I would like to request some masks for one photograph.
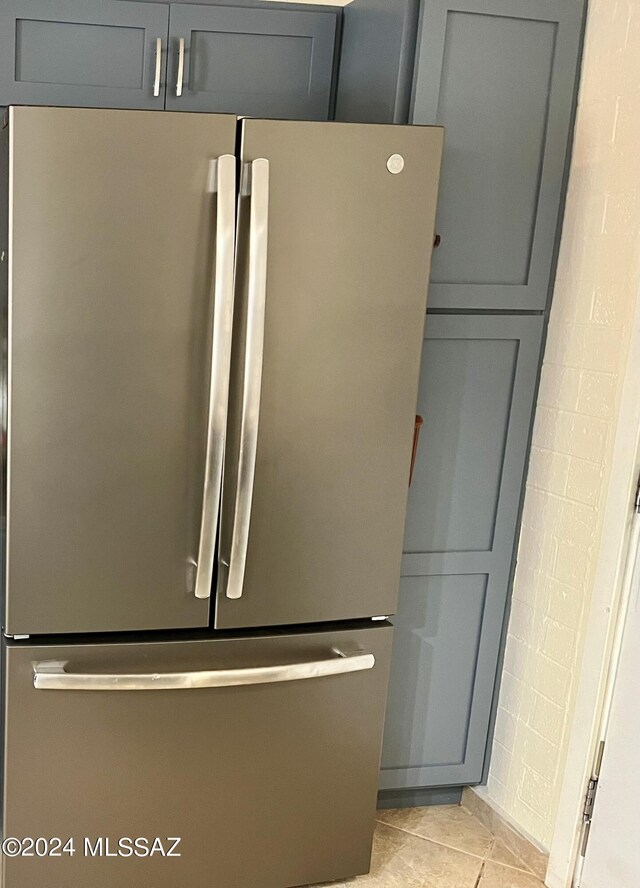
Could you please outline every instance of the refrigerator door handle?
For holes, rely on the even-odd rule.
[[[347,654],[335,649],[332,657],[313,661],[266,666],[168,673],[116,674],[111,673],[101,674],[72,673],[65,670],[67,663],[60,661],[52,661],[36,664],[34,668],[34,688],[46,690],[124,691],[172,690],[228,687],[302,680],[370,670],[375,666],[374,654],[361,652]]]
[[[216,159],[215,186],[217,197],[214,299],[210,378],[204,483],[199,545],[194,587],[195,597],[202,599],[209,598],[211,593],[216,535],[218,523],[224,449],[227,419],[233,315],[236,200],[236,157],[226,154]]]
[[[247,190],[251,199],[250,215],[246,338],[237,481],[226,590],[226,598],[239,599],[242,595],[247,553],[256,462],[262,376],[266,301],[269,194],[269,161],[264,158],[253,160],[245,171],[250,177]]]

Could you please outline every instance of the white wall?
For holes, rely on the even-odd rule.
[[[555,821],[583,647],[586,618],[597,565],[603,514],[640,270],[640,0],[590,0],[574,148],[555,290],[537,409],[494,746],[488,786],[480,794],[541,846],[549,849]]]

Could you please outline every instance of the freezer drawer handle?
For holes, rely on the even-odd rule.
[[[66,662],[52,661],[36,664],[34,672],[34,688],[47,690],[85,690],[89,691],[164,690],[215,688],[294,681],[357,672],[372,669],[376,663],[372,653],[345,653],[334,649],[334,656],[326,659],[305,662],[268,666],[172,673],[136,674],[92,674],[70,673],[65,671]]]
[[[231,155],[223,155],[216,160],[215,189],[217,193],[214,300],[206,453],[200,536],[194,588],[196,598],[210,598],[218,520],[228,403],[233,315],[236,194],[236,158]]]
[[[228,567],[226,595],[230,599],[239,599],[242,595],[247,553],[256,462],[262,375],[266,302],[269,194],[269,160],[262,158],[253,161],[244,172],[250,175],[248,186],[250,190],[249,270],[248,281],[246,339],[238,466],[231,546],[228,564],[221,555],[224,567]]]

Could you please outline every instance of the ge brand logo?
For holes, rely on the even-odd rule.
[[[403,170],[404,166],[404,159],[402,155],[396,153],[391,155],[388,159],[386,165],[389,172],[393,174],[398,174]]]

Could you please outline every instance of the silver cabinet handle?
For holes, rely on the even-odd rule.
[[[266,300],[269,193],[269,161],[261,157],[250,163],[250,213],[246,339],[237,482],[226,591],[227,599],[239,599],[242,595],[247,553],[256,461],[262,374]]]
[[[217,196],[213,324],[211,350],[210,382],[204,484],[200,536],[194,588],[195,596],[202,599],[210,598],[217,527],[227,418],[233,317],[235,228],[236,208],[236,158],[232,155],[223,155],[216,160],[215,189]]]
[[[180,38],[179,41],[178,60],[178,64],[176,88],[176,97],[181,97],[183,89],[184,67],[185,47],[185,42],[184,38]]]
[[[215,688],[294,681],[350,673],[372,669],[375,664],[374,654],[362,653],[346,655],[336,650],[333,657],[314,661],[268,666],[169,673],[119,674],[92,674],[67,672],[65,668],[68,663],[60,661],[43,662],[36,665],[34,671],[34,688],[46,690],[83,690],[90,691],[165,690]]]
[[[161,37],[156,39],[155,62],[155,72],[153,92],[154,97],[158,97],[160,95],[161,75],[162,47]]]

